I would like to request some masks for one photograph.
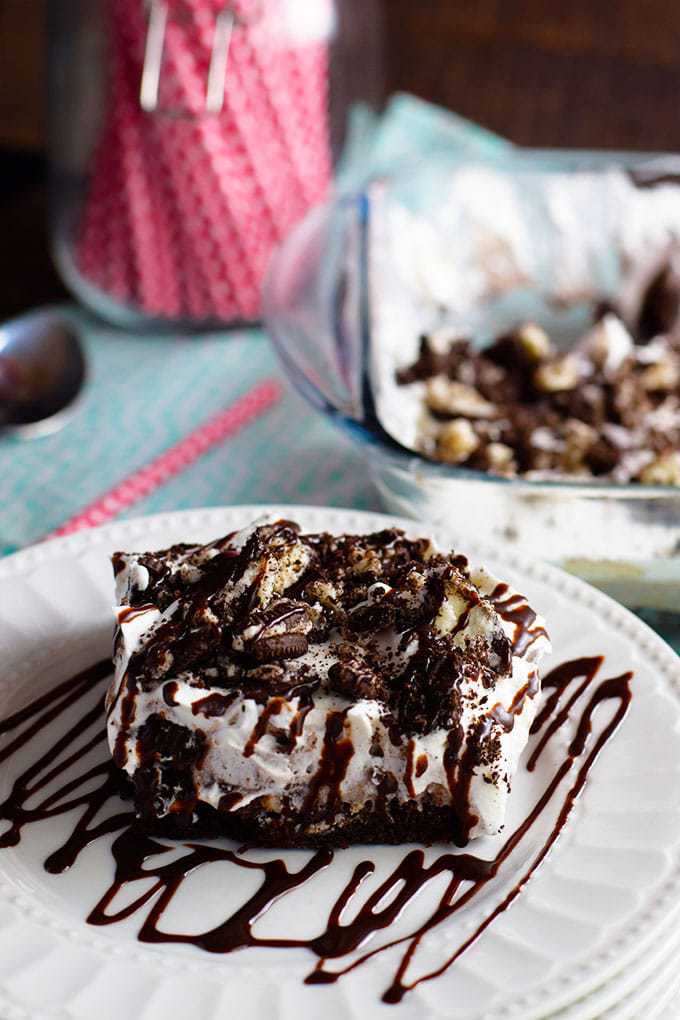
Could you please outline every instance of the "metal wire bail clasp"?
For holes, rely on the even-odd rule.
[[[140,105],[144,111],[153,113],[158,111],[160,82],[164,48],[169,14],[167,0],[149,0],[149,14],[139,97]],[[212,115],[219,114],[223,108],[227,68],[233,31],[238,19],[231,7],[224,7],[216,16],[215,27],[206,86],[204,113]],[[185,109],[163,109],[164,113],[177,116],[191,116]]]

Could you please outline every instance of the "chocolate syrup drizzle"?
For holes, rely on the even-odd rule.
[[[509,587],[506,583],[499,582],[488,597],[490,601],[502,619],[515,625],[516,631],[513,643],[513,655],[522,656],[531,645],[536,641],[539,636],[548,636],[545,628],[541,626],[533,626],[537,616],[536,612],[528,605],[524,596],[518,593],[508,595]]]
[[[0,837],[0,847],[17,846],[26,825],[79,809],[73,829],[66,842],[46,859],[45,870],[56,875],[71,867],[88,844],[117,831],[111,850],[115,865],[115,879],[86,918],[91,925],[108,925],[143,912],[138,938],[141,942],[191,944],[206,951],[221,954],[253,946],[307,948],[319,961],[305,980],[310,984],[332,983],[380,953],[399,947],[401,954],[392,982],[382,997],[385,1003],[397,1003],[417,985],[440,975],[456,962],[513,902],[538,869],[562,831],[596,759],[623,720],[631,701],[630,672],[595,683],[604,658],[597,656],[565,662],[543,678],[546,699],[531,729],[537,740],[526,767],[533,770],[552,737],[576,712],[580,712],[572,741],[537,803],[490,861],[465,853],[443,852],[426,866],[424,850],[412,849],[370,895],[351,921],[343,919],[361,884],[377,869],[373,860],[361,861],[331,908],[325,930],[311,939],[263,938],[253,934],[254,923],[278,901],[330,866],[335,855],[329,850],[318,850],[295,872],[280,858],[257,863],[236,852],[219,846],[187,843],[185,856],[163,863],[171,849],[139,830],[132,811],[119,811],[120,773],[109,757],[105,732],[101,727],[101,698],[44,750],[41,743],[42,733],[68,709],[91,695],[102,695],[111,666],[106,660],[62,683],[0,723],[0,734],[10,738],[0,752],[0,763],[8,761],[24,748],[36,746],[36,758],[16,779],[8,797],[0,806],[0,818],[10,824]],[[498,874],[502,865],[528,834],[571,773],[571,784],[563,794],[555,824],[519,880],[475,930],[451,952],[438,968],[409,981],[406,975],[424,935],[462,909]],[[257,891],[223,923],[200,934],[171,933],[159,928],[163,914],[186,878],[198,868],[224,861],[239,869],[258,870],[263,878]],[[448,883],[429,919],[414,931],[368,950],[336,969],[329,968],[330,961],[341,961],[394,921],[427,883],[440,874],[448,874]],[[342,713],[330,720],[328,765],[317,783],[332,786],[351,752],[344,746]],[[495,590],[496,607],[519,625],[520,637],[530,643],[533,634],[526,608]],[[95,749],[101,749],[101,761],[48,794],[46,787]],[[138,881],[145,881],[145,891],[123,908],[111,909],[118,892]],[[593,717],[604,701],[616,704],[609,721],[594,738],[592,734]],[[108,804],[114,813],[97,820]]]

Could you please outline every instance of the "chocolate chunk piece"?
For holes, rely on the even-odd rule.
[[[638,333],[641,341],[646,341],[658,335],[673,332],[678,326],[680,318],[680,276],[673,262],[669,263],[660,269],[649,285],[642,302],[637,325]]]
[[[329,688],[332,692],[348,696],[351,700],[368,699],[386,701],[389,693],[389,689],[385,677],[378,672],[352,650],[351,646],[341,646],[338,650],[338,661],[331,666],[328,672],[328,680]]]
[[[254,657],[260,662],[272,662],[278,660],[294,659],[304,655],[308,650],[308,641],[304,635],[291,633],[275,636],[263,636],[254,641],[251,646],[251,651]]]

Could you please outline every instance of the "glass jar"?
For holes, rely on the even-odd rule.
[[[348,135],[351,112],[359,102],[376,106],[382,96],[379,0],[137,0],[63,0],[50,6],[49,106],[53,253],[64,282],[84,305],[115,324],[134,327],[171,324],[191,328],[259,321],[261,283],[273,248],[310,207],[326,197]]]

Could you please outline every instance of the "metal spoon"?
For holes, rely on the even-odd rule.
[[[86,365],[81,343],[73,325],[56,311],[46,309],[29,313],[0,326],[0,432],[12,433],[21,438],[31,438],[51,433],[62,427],[71,416],[86,376]]]

